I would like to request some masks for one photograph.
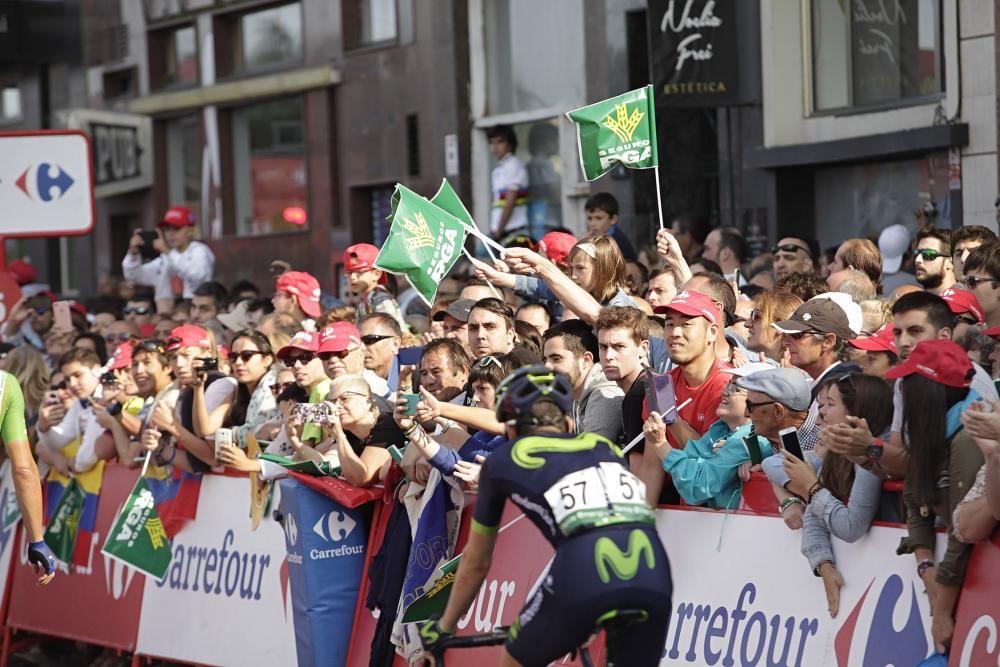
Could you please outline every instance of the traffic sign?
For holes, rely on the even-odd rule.
[[[0,237],[28,237],[78,235],[89,233],[94,227],[95,209],[90,141],[86,133],[70,130],[0,133]]]
[[[19,285],[9,274],[4,271],[0,271],[0,324],[4,323],[17,302],[21,299],[21,291]]]

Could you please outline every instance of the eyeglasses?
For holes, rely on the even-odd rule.
[[[105,340],[108,344],[112,344],[124,343],[132,339],[132,334],[126,333],[121,333],[117,334],[109,334],[105,336]]]
[[[352,396],[362,397],[367,399],[369,397],[367,395],[357,392],[350,391],[346,391],[341,393],[338,397],[330,399],[332,403],[333,402],[338,404],[343,405],[345,400],[346,399]]]
[[[334,357],[342,359],[347,357],[355,348],[350,348],[340,351],[330,351],[322,352],[317,355],[321,361],[328,361]]]
[[[235,363],[237,359],[241,360],[244,363],[248,363],[254,356],[265,354],[261,351],[257,350],[244,350],[238,353],[234,352],[229,353],[228,358],[230,364]]]
[[[734,395],[745,394],[747,391],[731,383],[724,386],[721,391],[721,396],[725,397],[729,397]]]
[[[986,277],[970,276],[965,276],[964,281],[970,290],[974,290],[978,285],[988,283],[997,284],[1000,280]]]
[[[142,306],[132,307],[126,306],[123,310],[124,315],[134,314],[139,315],[145,315],[150,313],[152,311],[146,306]]]
[[[795,244],[786,244],[782,245],[777,245],[771,249],[772,254],[776,254],[780,251],[781,252],[790,252],[788,253],[804,252],[810,255],[810,251],[806,248]]]
[[[294,366],[300,364],[304,366],[308,364],[318,356],[311,352],[305,352],[299,355],[287,357],[287,361],[290,366]]]
[[[495,356],[491,355],[486,355],[475,362],[474,366],[477,368],[485,368],[494,363],[499,369],[502,369],[502,364]]]
[[[758,309],[753,309],[747,319],[747,322],[755,325],[762,320],[763,316],[762,312]]]
[[[59,383],[49,386],[49,390],[54,391],[63,391],[67,389],[67,383],[65,380]]]
[[[362,342],[367,346],[369,345],[373,345],[383,340],[394,338],[396,337],[392,335],[387,335],[369,334],[361,337]]]
[[[764,406],[779,403],[776,401],[754,402],[747,400],[746,403],[746,410],[751,411]]]
[[[276,397],[280,395],[284,390],[291,386],[295,384],[294,382],[284,382],[282,383],[276,383],[271,386],[271,391],[272,395]]]
[[[938,258],[947,256],[946,254],[932,249],[917,249],[914,256],[918,256],[927,262],[934,261]]]

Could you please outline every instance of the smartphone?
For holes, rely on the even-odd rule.
[[[153,247],[153,243],[158,237],[156,230],[140,230],[138,233],[143,240],[144,244],[139,247],[141,257],[143,261],[151,261],[156,258],[161,254]]]
[[[783,448],[788,452],[799,459],[804,460],[803,454],[797,433],[797,429],[793,427],[789,427],[779,431],[779,435]]]
[[[53,302],[52,306],[53,312],[53,327],[58,331],[73,331],[73,326],[69,301],[62,300]]]
[[[328,423],[331,415],[330,406],[325,403],[318,403],[314,404],[308,403],[297,403],[292,408],[291,413],[299,418],[303,423],[322,424]]]
[[[422,397],[418,394],[404,393],[400,393],[398,397],[405,399],[408,404],[402,414],[406,416],[416,416],[417,406]]]
[[[398,361],[400,365],[415,365],[419,364],[423,351],[423,347],[421,346],[399,348]]]
[[[662,416],[664,423],[669,424],[674,423],[677,419],[676,401],[672,377],[665,373],[661,374],[650,371],[645,375],[647,405],[650,412],[657,412]]]
[[[226,428],[220,428],[216,430],[214,442],[215,446],[215,455],[218,457],[220,447],[224,445],[232,446],[234,442],[233,433],[232,429]]]
[[[744,439],[743,438],[744,446],[749,456],[752,465],[758,465],[762,463],[763,457],[756,434],[752,434]]]
[[[58,392],[54,391],[46,391],[44,398],[44,405],[47,406],[55,405],[59,403]]]
[[[118,384],[117,378],[113,371],[108,371],[100,375],[100,384],[106,386],[113,386]]]

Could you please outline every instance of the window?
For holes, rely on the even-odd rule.
[[[941,23],[941,0],[811,0],[812,65],[814,84],[814,108],[819,111],[875,106],[898,105],[941,94],[944,87],[942,64]]]
[[[574,0],[492,0],[484,4],[485,17],[484,24],[487,70],[487,97],[490,115],[557,107],[572,108],[585,102],[584,69],[585,58],[584,43],[583,3]]]
[[[236,221],[236,234],[246,236],[304,230],[308,225],[304,108],[303,97],[282,99],[237,109],[232,114],[232,136]]]
[[[164,85],[169,86],[198,83],[197,43],[196,30],[192,25],[171,31],[167,36],[166,43],[166,55]]]
[[[342,6],[344,29],[345,48],[350,49],[395,41],[398,33],[396,0],[343,0]]]
[[[168,191],[170,205],[184,205],[195,210],[200,210],[202,169],[202,147],[199,117],[195,113],[167,121],[166,128]]]
[[[243,68],[252,68],[299,60],[302,55],[302,15],[300,3],[293,3],[241,15],[240,22],[241,61]]]
[[[21,96],[19,88],[15,86],[0,87],[0,121],[7,120],[11,120],[20,118],[22,112],[21,107]]]

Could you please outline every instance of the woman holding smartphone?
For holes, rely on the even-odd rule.
[[[236,446],[246,449],[246,434],[255,432],[258,427],[277,416],[277,407],[276,398],[271,389],[276,380],[278,370],[274,363],[275,357],[268,338],[256,330],[247,329],[237,333],[233,340],[228,358],[232,369],[232,373],[238,383],[236,395],[228,416],[228,421],[231,425]]]

